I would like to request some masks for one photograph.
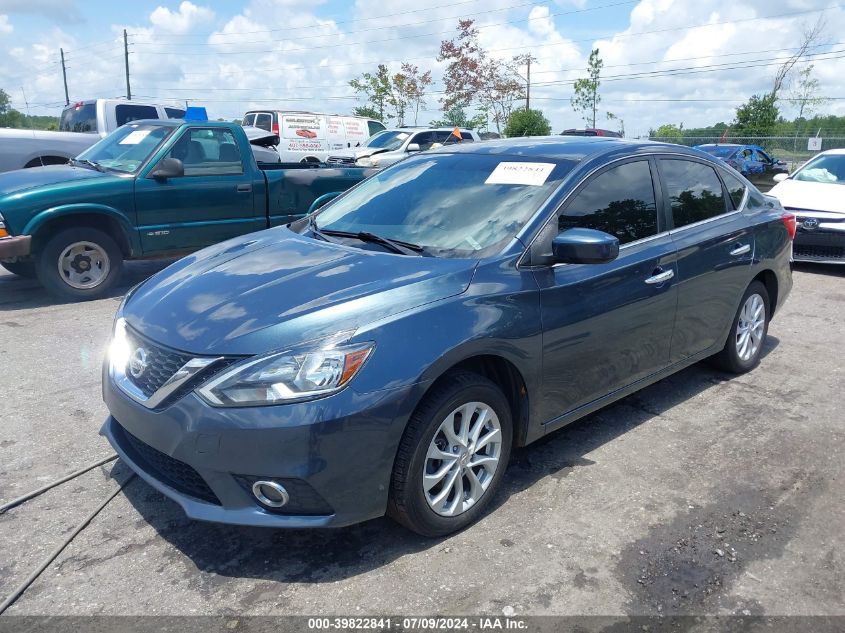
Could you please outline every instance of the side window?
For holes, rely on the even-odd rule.
[[[742,181],[733,174],[725,170],[720,170],[720,173],[727,189],[734,209],[739,209],[745,192],[746,186]]]
[[[769,156],[764,152],[760,150],[755,150],[756,158],[756,160],[766,163],[770,163],[772,162]]]
[[[371,136],[382,130],[386,129],[384,125],[379,122],[370,120],[367,122],[369,134]]]
[[[753,158],[753,154],[752,150],[746,148],[746,149],[742,150],[740,153],[741,158],[745,160],[752,160]]]
[[[158,119],[158,113],[155,107],[151,106],[147,106],[123,104],[120,104],[115,107],[116,122],[119,127],[129,122],[142,119]]]
[[[415,135],[412,139],[409,144],[414,143],[418,144],[421,150],[428,150],[435,141],[434,132],[423,132]]]
[[[704,164],[686,160],[670,159],[662,159],[660,163],[666,186],[666,194],[671,203],[672,213],[675,228],[712,218],[726,213],[726,202],[721,184],[713,168]]]
[[[242,125],[245,126],[254,126],[254,124],[256,116],[254,113],[250,113],[245,115],[242,121]]]
[[[171,119],[179,119],[184,118],[185,114],[185,110],[180,109],[176,108],[165,107],[164,109],[167,117]]]
[[[254,126],[258,128],[263,129],[269,132],[272,128],[272,115],[268,113],[260,113],[256,115],[255,120]]]
[[[185,176],[238,175],[243,174],[243,165],[238,147],[230,130],[210,128],[191,128],[183,133],[170,150],[165,157],[180,159],[184,166]]]
[[[658,230],[656,202],[649,161],[639,160],[610,169],[591,180],[569,203],[558,219],[559,231],[577,227],[596,229],[616,236],[622,245],[657,234]]]

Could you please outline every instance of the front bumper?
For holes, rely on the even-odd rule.
[[[796,214],[797,231],[793,243],[793,257],[795,261],[845,264],[845,217],[838,217],[831,214],[809,214],[805,211],[790,211]]]
[[[104,375],[104,399],[111,414],[100,430],[123,460],[150,485],[178,503],[189,517],[201,520],[242,525],[299,528],[348,525],[384,515],[393,462],[410,410],[411,393],[419,384],[360,395],[349,388],[323,400],[287,405],[231,409],[210,407],[192,392],[163,410],[150,410],[126,396]],[[290,503],[276,511],[260,505],[250,491],[250,483],[258,478],[278,480],[290,493]]]
[[[21,257],[25,257],[29,255],[31,251],[31,236],[27,235],[0,238],[0,260],[11,260]]]

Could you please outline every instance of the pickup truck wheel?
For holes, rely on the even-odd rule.
[[[740,374],[748,372],[759,364],[766,338],[770,319],[770,298],[765,286],[760,281],[754,281],[749,286],[743,296],[737,313],[734,318],[728,338],[722,351],[712,358],[718,368],[731,373]]]
[[[491,501],[500,485],[510,455],[512,432],[510,407],[503,393],[493,382],[475,373],[457,372],[448,375],[444,381],[426,396],[412,416],[401,441],[395,462],[391,484],[388,512],[393,519],[421,535],[432,537],[442,536],[464,528],[479,518]]]
[[[26,278],[33,278],[36,276],[35,263],[30,261],[19,262],[0,263],[1,266],[11,273]]]
[[[100,297],[118,280],[122,269],[123,257],[118,244],[107,234],[96,229],[86,228],[73,228],[62,231],[47,242],[38,256],[36,270],[39,279],[48,291],[65,299],[78,300],[88,300]]]

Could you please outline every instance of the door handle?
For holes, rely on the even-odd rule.
[[[248,184],[238,184],[236,188],[237,193],[238,192],[251,192],[252,190],[252,185]]]
[[[671,279],[674,277],[674,271],[671,269],[664,271],[660,272],[646,279],[645,282],[646,284],[655,285],[662,284],[662,283]]]
[[[738,246],[728,253],[732,256],[738,256],[746,254],[750,252],[751,248],[750,244],[747,244]]]

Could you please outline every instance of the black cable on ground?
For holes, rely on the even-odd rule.
[[[62,543],[49,555],[46,560],[20,584],[0,605],[0,616],[4,613],[45,570],[61,553],[72,541],[125,487],[130,482],[134,479],[135,474],[133,473],[90,514],[84,519]]]
[[[0,514],[4,513],[8,510],[55,487],[87,472],[97,467],[105,464],[116,459],[117,455],[115,454],[111,456],[100,460],[95,463],[78,470],[44,486],[21,496],[0,506]]]

